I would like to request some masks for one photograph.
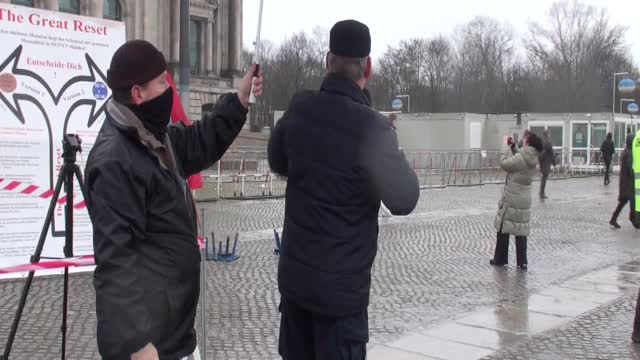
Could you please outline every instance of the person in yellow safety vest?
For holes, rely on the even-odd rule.
[[[636,213],[636,217],[638,216],[637,214],[638,210],[635,204],[640,204],[640,176],[637,174],[640,174],[640,131],[636,133],[633,142],[632,149],[633,169],[634,177],[635,201],[633,205]]]
[[[634,208],[634,213],[637,220],[638,217],[636,204],[639,204],[640,198],[639,193],[640,195],[640,132],[637,132],[634,138],[632,146],[633,169],[634,177],[634,188],[635,192],[634,196],[635,202],[631,204]],[[632,341],[636,343],[640,343],[640,290],[636,304],[634,323],[632,335]]]

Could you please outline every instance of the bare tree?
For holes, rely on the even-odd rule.
[[[608,104],[606,93],[611,94],[612,73],[625,68],[630,71],[632,67],[625,44],[626,27],[611,24],[606,10],[583,4],[577,1],[565,2],[554,3],[548,13],[547,21],[544,25],[536,22],[530,24],[530,35],[525,44],[533,66],[547,80],[545,92],[551,95],[550,103],[536,105],[552,111],[599,111]]]
[[[457,56],[459,60],[456,68],[457,76],[457,82],[455,91],[458,103],[464,111],[483,112],[502,112],[506,111],[505,95],[506,91],[505,82],[506,75],[513,63],[514,44],[513,39],[513,30],[509,24],[502,25],[494,19],[486,17],[477,17],[458,30],[456,34],[457,44]]]
[[[398,94],[410,95],[412,112],[464,112],[497,113],[525,111],[538,112],[600,111],[611,110],[612,72],[629,71],[632,77],[638,77],[637,68],[632,61],[624,39],[626,28],[612,23],[605,11],[573,1],[556,3],[552,6],[544,23],[530,23],[528,36],[524,43],[525,56],[516,57],[514,35],[511,25],[486,17],[477,17],[457,29],[451,37],[440,35],[428,39],[417,38],[400,41],[397,47],[389,47],[379,59],[375,59],[372,75],[367,84],[374,106],[380,110],[390,110],[392,101]],[[252,129],[257,130],[272,124],[274,110],[284,110],[295,93],[303,89],[318,89],[326,73],[325,60],[329,45],[328,30],[316,26],[311,33],[299,32],[287,38],[278,47],[267,41],[262,44],[261,67],[265,81],[263,96],[252,110]],[[244,51],[243,58],[244,66],[249,66],[252,59],[252,52]]]
[[[274,60],[275,58],[275,47],[273,43],[267,40],[262,40],[260,44],[260,55],[257,60],[260,66],[260,71],[265,80],[263,87],[263,96],[257,99],[257,104],[251,107],[250,120],[250,127],[252,131],[259,131],[265,126],[269,126],[272,124],[273,112],[272,105],[277,99],[273,96],[277,93],[273,84],[274,75],[273,70],[275,66]],[[247,49],[243,49],[242,58],[244,70],[246,71],[254,61],[254,55],[253,51]]]
[[[430,98],[430,107],[432,112],[441,112],[446,109],[448,96],[454,70],[455,56],[452,45],[449,40],[441,35],[426,42],[426,57],[423,72],[429,88]]]

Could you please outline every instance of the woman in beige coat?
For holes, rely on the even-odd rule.
[[[510,149],[501,157],[500,166],[507,174],[506,179],[494,225],[497,232],[497,241],[494,258],[490,260],[490,265],[501,266],[508,264],[508,251],[510,235],[514,235],[516,239],[517,266],[523,270],[527,270],[527,238],[529,234],[532,182],[533,178],[537,172],[538,155],[543,149],[543,142],[537,135],[530,133],[525,137],[522,149],[518,148],[511,138],[508,143]]]

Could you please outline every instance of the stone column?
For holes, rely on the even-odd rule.
[[[92,0],[88,2],[88,16],[100,18],[104,17],[103,9],[104,11],[104,0]]]
[[[43,0],[43,8],[49,10],[58,11],[59,9],[59,1],[57,0]]]
[[[161,46],[159,34],[159,17],[160,13],[159,10],[159,6],[157,0],[143,0],[145,1],[138,0],[138,2],[144,2],[144,39],[148,41],[161,50]]]
[[[126,25],[126,36],[127,40],[132,40],[136,38],[136,24],[139,20],[136,15],[136,2],[132,1],[127,1],[121,5],[123,5],[123,19]]]
[[[220,33],[222,39],[221,42],[221,51],[219,56],[221,57],[221,75],[227,75],[230,69],[229,46],[229,28],[230,30],[229,21],[229,12],[230,4],[229,0],[220,0],[219,4],[219,8],[221,23],[221,29]]]
[[[179,61],[180,41],[180,7],[179,0],[171,0],[171,26],[170,31],[171,35],[171,39],[170,62],[177,65]]]
[[[222,35],[223,31],[222,24],[222,13],[220,7],[216,11],[213,39],[214,43],[213,45],[214,49],[213,64],[213,70],[216,75],[220,76],[222,71],[222,55],[223,57],[222,46],[223,39]]]
[[[205,64],[206,74],[208,75],[212,73],[214,69],[213,66],[214,47],[213,30],[214,22],[213,24],[213,19],[209,19],[206,24],[205,48]]]
[[[144,6],[144,0],[136,0],[135,3],[135,33],[134,38],[139,39],[144,39],[144,25],[145,19],[144,15],[145,11]]]
[[[230,3],[229,22],[229,70],[234,73],[239,73],[241,69],[242,57],[242,12],[243,0],[235,0]]]
[[[172,16],[171,12],[170,3],[164,2],[161,4],[164,6],[158,6],[159,14],[159,25],[158,29],[159,33],[159,48],[163,53],[168,62],[171,55],[171,20]]]

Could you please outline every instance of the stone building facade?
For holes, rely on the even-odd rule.
[[[202,107],[215,102],[220,94],[232,90],[242,67],[242,0],[190,0],[190,52],[191,62],[190,101],[189,108],[185,109],[193,120],[201,119]],[[169,69],[178,85],[180,37],[180,11],[179,0],[0,0],[2,2],[94,17],[100,17],[124,22],[126,26],[127,39],[144,39],[152,43],[164,53],[169,63]]]

